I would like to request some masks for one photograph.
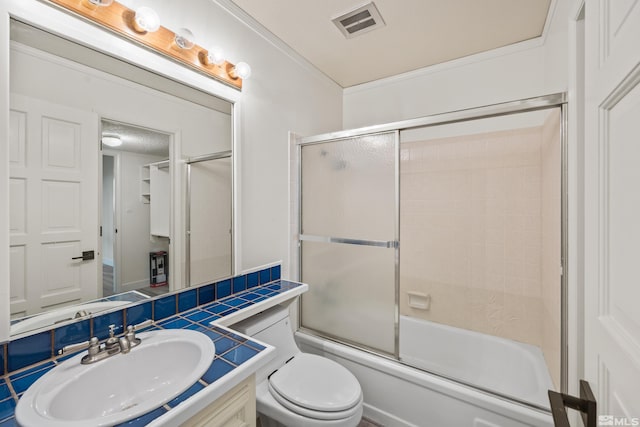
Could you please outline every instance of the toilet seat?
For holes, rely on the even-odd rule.
[[[299,353],[287,363],[271,375],[268,380],[268,388],[270,393],[276,401],[289,410],[303,416],[323,420],[335,420],[347,418],[359,411],[362,400],[362,393],[359,383],[353,374],[345,368],[334,361],[315,355],[303,353]]]

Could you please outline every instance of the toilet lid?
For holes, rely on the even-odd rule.
[[[337,412],[351,409],[361,401],[362,394],[360,384],[352,373],[342,366],[335,362],[326,358],[310,354],[300,353],[269,377],[270,389],[297,406],[315,411],[328,412]]]

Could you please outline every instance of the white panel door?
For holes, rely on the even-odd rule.
[[[57,306],[94,299],[98,296],[99,283],[98,266],[98,246],[99,134],[98,119],[95,114],[53,104],[40,100],[12,94],[10,118],[10,247],[11,315],[16,316],[33,314]],[[95,251],[95,260],[74,259],[91,250]]]
[[[638,268],[640,261],[640,99],[640,0],[586,0],[585,108],[585,375],[594,390],[599,406],[599,414],[622,418],[614,425],[637,425],[640,420],[640,283]]]

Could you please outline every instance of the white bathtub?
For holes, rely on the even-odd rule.
[[[535,346],[521,343],[502,338],[405,316],[400,316],[400,359],[407,364],[510,397],[549,409],[547,390],[554,389],[541,349]]]
[[[549,412],[520,404],[512,401],[406,365],[399,362],[301,332],[296,332],[296,339],[302,351],[322,355],[336,361],[346,367],[358,378],[364,393],[364,416],[389,427],[522,427],[526,426],[553,427],[553,422]],[[428,344],[429,340],[422,338],[423,344]]]

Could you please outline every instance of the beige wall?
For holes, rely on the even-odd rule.
[[[403,143],[401,149],[401,213],[400,254],[401,284],[400,301],[402,314],[511,339],[545,348],[546,359],[557,361],[548,365],[555,369],[560,357],[551,350],[556,341],[555,332],[559,335],[559,326],[549,322],[559,316],[559,277],[553,277],[551,266],[560,266],[560,216],[554,217],[559,200],[559,164],[546,161],[559,155],[558,120],[554,121],[548,119],[546,125]],[[430,295],[431,301],[428,310],[410,308],[408,298],[409,291]],[[557,245],[553,252],[546,248]],[[550,128],[555,125],[555,135]],[[558,188],[550,190],[557,182]]]

